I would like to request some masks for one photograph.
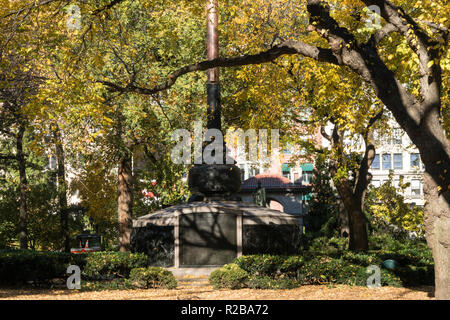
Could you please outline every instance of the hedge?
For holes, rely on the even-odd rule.
[[[310,284],[338,284],[366,286],[368,277],[367,267],[371,265],[380,266],[382,286],[403,286],[434,285],[434,267],[431,256],[425,247],[407,245],[397,248],[397,252],[386,250],[380,250],[364,252],[336,251],[330,256],[323,252],[306,252],[301,256],[291,256],[287,257],[268,255],[257,255],[243,256],[234,260],[232,264],[227,265],[211,274],[210,281],[216,288],[244,288],[244,287],[265,289],[272,288],[290,288]],[[382,262],[388,259],[395,259],[399,265],[395,269],[389,270],[382,267]]]
[[[160,267],[149,267],[145,268],[135,268],[131,270],[129,278],[130,283],[135,287],[140,288],[162,288],[173,289],[177,287],[177,282],[172,272],[169,271]]]
[[[83,256],[76,257],[68,253],[56,252],[43,252],[27,250],[0,250],[0,285],[14,285],[23,284],[32,281],[35,283],[43,283],[55,278],[65,277],[67,268],[71,264],[83,265]]]
[[[137,268],[149,267],[149,261],[148,256],[142,253],[116,252],[93,252],[86,255],[86,264],[83,273],[87,278],[101,280],[117,278],[128,278],[132,269]]]
[[[67,267],[70,265],[78,265],[82,271],[82,277],[89,279],[101,279],[124,278],[129,276],[131,269],[139,267],[147,267],[149,264],[148,257],[144,254],[138,254],[118,252],[99,252],[83,254],[73,254],[61,252],[46,252],[27,250],[0,250],[0,285],[20,285],[30,282],[37,284],[44,284],[55,278],[67,278]]]
[[[227,264],[211,273],[209,279],[210,283],[217,289],[221,288],[238,289],[244,287],[249,275],[248,272],[244,270],[235,264]]]

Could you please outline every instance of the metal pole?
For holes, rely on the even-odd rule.
[[[219,73],[219,69],[218,67],[207,70],[208,77],[207,86],[207,101],[208,105],[207,116],[207,129],[221,129],[221,118],[220,95]],[[218,7],[217,0],[207,0],[207,33],[206,37],[207,59],[212,60],[219,57],[218,30]]]

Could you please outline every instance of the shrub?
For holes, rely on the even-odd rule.
[[[72,255],[68,253],[58,252],[43,252],[27,250],[0,250],[0,284],[5,285],[19,285],[31,281],[37,284],[45,283],[54,278],[65,277],[67,268],[71,264],[75,264]]]
[[[243,256],[235,259],[234,263],[247,272],[252,275],[258,275],[265,276],[265,275],[269,276],[274,274],[279,271],[285,260],[280,256],[262,254],[264,255],[255,255]]]
[[[109,279],[117,277],[126,278],[128,277],[132,269],[136,268],[149,267],[149,259],[145,254],[141,253],[117,252],[94,252],[86,255],[86,264],[83,273],[86,276],[91,279]]]
[[[249,275],[247,271],[244,270],[237,265],[233,263],[234,264],[228,264],[212,272],[209,278],[210,283],[216,288],[225,288],[236,289],[243,288],[247,279]]]
[[[298,273],[298,279],[301,284],[327,284],[331,283],[338,284],[366,286],[369,275],[366,266],[355,264],[352,263],[343,259],[336,259],[328,257],[322,257],[308,261]],[[402,282],[400,278],[391,272],[381,269],[381,285],[397,286],[401,286]]]
[[[369,252],[362,252],[344,251],[341,257],[347,262],[363,266],[376,265],[381,265],[382,260],[375,254],[377,253]]]
[[[169,271],[160,267],[149,267],[145,268],[135,268],[131,270],[129,278],[130,283],[134,286],[138,288],[162,288],[173,289],[177,287],[177,282],[172,272]]]
[[[298,272],[297,277],[301,284],[306,284],[310,285],[330,283],[336,282],[336,280],[338,277],[338,273],[341,268],[341,261],[330,257],[318,257],[307,261],[301,268]]]
[[[331,239],[324,237],[319,237],[313,240],[312,240],[308,249],[309,253],[315,255],[324,255],[332,257],[337,257],[343,249],[345,245],[343,241],[336,238],[331,238]]]
[[[284,260],[279,269],[281,273],[286,275],[287,276],[294,277],[296,276],[299,269],[303,266],[305,262],[303,257],[299,256],[290,256],[285,259]]]

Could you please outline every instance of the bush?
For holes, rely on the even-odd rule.
[[[43,252],[27,250],[0,250],[0,285],[20,285],[30,281],[32,281],[36,284],[40,284],[45,283],[52,279],[56,278],[67,277],[66,273],[67,267],[71,264],[76,264],[76,259],[82,260],[82,257],[78,258],[73,257],[72,254],[60,252]]]
[[[86,255],[86,264],[83,273],[86,276],[91,279],[110,279],[119,277],[124,278],[128,277],[132,269],[137,268],[149,267],[149,257],[142,253],[116,252],[94,252]]]
[[[169,271],[160,267],[149,267],[145,268],[135,268],[131,270],[129,278],[130,283],[134,286],[138,288],[162,288],[173,289],[177,287],[177,282],[172,272]]]
[[[344,238],[333,238],[319,237],[314,239],[313,239],[309,245],[308,249],[308,253],[314,255],[314,256],[319,255],[326,255],[332,257],[338,257],[345,248],[347,240]]]
[[[298,274],[299,283],[304,284],[327,284],[331,283],[336,284],[342,284],[354,286],[366,286],[369,275],[365,266],[354,264],[343,259],[337,259],[326,257],[321,257],[307,262],[301,269]],[[400,278],[391,272],[381,269],[381,285],[396,286],[401,286],[402,282]]]
[[[367,266],[372,265],[376,265],[381,266],[382,259],[379,258],[376,254],[377,253],[369,252],[365,253],[361,252],[346,251],[341,255],[342,259],[349,263],[351,263],[367,267]]]
[[[237,267],[248,273],[248,277],[242,285],[254,288],[286,288],[303,284],[338,284],[366,286],[368,277],[367,267],[373,264],[381,268],[381,286],[403,286],[434,285],[434,266],[431,252],[424,241],[417,239],[407,239],[397,240],[387,235],[368,238],[371,242],[371,250],[364,252],[355,252],[346,250],[346,239],[320,237],[312,241],[308,251],[304,251],[301,256],[292,256],[286,257],[270,255],[255,255],[243,256],[234,260]],[[388,259],[394,259],[399,266],[392,270],[384,269],[381,264]],[[223,288],[229,286],[222,284]]]
[[[303,257],[299,256],[290,256],[285,259],[279,268],[280,272],[285,275],[289,277],[296,277],[297,275],[298,270],[303,266],[305,262]]]
[[[280,256],[262,254],[264,255],[255,255],[243,256],[238,258],[234,260],[234,263],[244,270],[250,274],[254,275],[269,276],[274,274],[279,271],[285,260]]]
[[[247,271],[244,270],[237,265],[233,263],[234,264],[228,264],[218,269],[213,271],[210,275],[209,280],[212,285],[216,288],[222,288],[237,289],[245,287],[246,280],[247,280],[249,275]]]

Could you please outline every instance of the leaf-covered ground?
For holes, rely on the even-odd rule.
[[[342,285],[332,286],[324,286],[311,285],[289,290],[259,290],[251,289],[229,290],[224,289],[216,290],[209,286],[202,283],[180,284],[177,289],[172,290],[162,289],[132,290],[117,290],[89,291],[60,289],[56,290],[22,289],[0,289],[0,299],[59,300],[148,300],[169,300],[173,299],[188,300],[205,299],[216,300],[224,299],[237,300],[293,300],[361,300],[428,300],[433,299],[433,287],[407,288],[384,287],[375,289],[370,289],[366,287],[354,287]]]

